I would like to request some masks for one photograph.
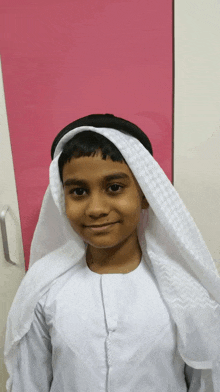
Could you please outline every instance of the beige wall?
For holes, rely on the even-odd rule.
[[[220,263],[220,2],[216,0],[175,0],[175,89],[174,146],[174,185],[181,196],[199,228],[214,259]]]

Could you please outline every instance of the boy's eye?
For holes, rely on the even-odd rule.
[[[84,194],[85,190],[84,188],[77,188],[70,190],[70,192],[68,193],[73,194],[77,196],[82,196]]]
[[[122,189],[122,186],[118,184],[114,184],[110,186],[109,189],[114,192],[116,192]]]

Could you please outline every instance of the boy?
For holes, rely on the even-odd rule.
[[[50,168],[50,184],[45,195],[31,250],[31,266],[19,289],[9,314],[5,350],[6,362],[10,376],[6,387],[11,391],[66,391],[118,391],[185,392],[189,386],[189,392],[217,392],[219,383],[220,291],[220,280],[210,255],[190,215],[162,170],[153,158],[149,139],[133,124],[110,115],[93,115],[76,121],[62,130],[55,139],[52,148],[52,162]]]

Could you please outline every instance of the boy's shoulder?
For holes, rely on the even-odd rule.
[[[36,300],[40,298],[59,280],[64,276],[65,277],[69,270],[74,269],[75,267],[83,256],[84,252],[75,252],[75,248],[70,246],[72,245],[68,243],[63,246],[41,258],[32,265],[26,273],[20,285],[16,295],[17,300],[22,303],[27,304],[36,304]]]
[[[83,257],[85,253],[85,249],[76,249],[72,241],[68,241],[67,243],[55,250],[49,253],[38,260],[29,268],[25,275],[24,279],[25,283],[32,282],[34,287],[42,288],[50,284],[57,278],[62,275],[67,271],[75,266]]]

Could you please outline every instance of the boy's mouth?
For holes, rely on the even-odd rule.
[[[104,223],[100,225],[89,225],[85,227],[101,227],[106,226],[117,222],[110,222],[112,223],[107,222],[105,223]]]
[[[97,231],[99,230],[103,230],[119,222],[113,222],[111,223],[105,223],[101,225],[97,225],[85,226],[85,227],[90,229],[93,230]]]

